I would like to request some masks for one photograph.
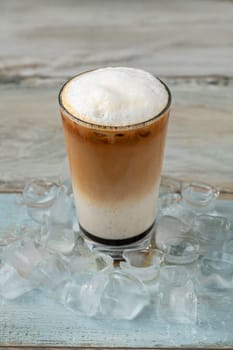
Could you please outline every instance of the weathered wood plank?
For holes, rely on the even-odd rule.
[[[22,1],[12,0],[2,0],[0,5],[1,19],[0,43],[2,48],[0,56],[0,79],[8,80],[35,75],[50,76],[72,75],[77,72],[99,66],[114,65],[136,66],[149,70],[157,75],[171,76],[216,75],[233,76],[233,67],[232,63],[233,51],[232,39],[233,33],[233,1],[222,1],[200,0],[193,1],[179,0],[172,1],[162,0],[109,1],[105,0],[68,1],[56,0],[45,1],[27,0]]]
[[[113,348],[111,347],[100,347],[102,348],[96,347],[74,347],[70,346],[66,347],[42,346],[0,346],[0,350],[20,350],[24,349],[29,350],[41,350],[39,349],[48,350],[66,350],[70,349],[89,350],[112,350]],[[208,347],[208,350],[221,350],[232,349],[232,347],[230,346],[219,347],[213,346],[215,347]],[[174,347],[153,347],[154,350],[168,350],[175,349]],[[115,347],[114,346],[114,350],[129,350],[133,348],[128,347]],[[192,350],[197,349],[194,347],[182,347],[183,350]],[[151,348],[147,348],[141,347],[136,349],[144,350],[149,349]],[[207,348],[198,347],[198,350],[206,350]]]
[[[196,180],[208,182],[216,185],[225,192],[233,192],[233,120],[232,116],[233,104],[233,85],[231,81],[225,86],[223,85],[200,84],[193,80],[184,81],[177,79],[167,81],[171,88],[173,96],[173,102],[163,169],[163,175],[181,181],[187,181]],[[0,128],[1,132],[0,145],[0,190],[5,191],[22,189],[24,182],[33,177],[48,177],[56,180],[64,169],[65,165],[65,149],[61,124],[58,111],[57,94],[62,81],[48,84],[42,82],[37,86],[34,81],[18,85],[0,85]]]

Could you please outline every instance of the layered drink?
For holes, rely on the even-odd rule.
[[[155,222],[159,187],[171,96],[169,90],[163,82],[146,72],[138,69],[118,67],[99,69],[82,73],[72,78],[62,87],[59,97],[60,107],[64,130],[73,188],[79,221],[82,232],[91,239],[102,244],[117,245],[125,245],[141,239],[148,234]]]

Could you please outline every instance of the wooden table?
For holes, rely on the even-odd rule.
[[[1,45],[0,62],[0,193],[1,208],[11,207],[15,193],[20,192],[28,178],[46,177],[56,180],[64,170],[65,151],[62,128],[58,111],[57,95],[62,83],[69,77],[84,70],[106,66],[130,66],[145,69],[165,80],[171,89],[173,97],[172,112],[169,128],[163,171],[163,175],[168,183],[175,179],[181,183],[191,181],[203,181],[217,186],[224,197],[233,198],[233,40],[233,2],[229,0],[156,0],[120,0],[116,1],[98,0],[74,1],[48,0],[2,0],[0,4],[1,23],[0,40]],[[132,326],[124,324],[109,337],[104,336],[105,331],[99,322],[95,323],[96,330],[92,335],[94,320],[86,321],[85,331],[78,339],[74,322],[83,323],[66,314],[62,322],[63,311],[58,308],[54,312],[55,318],[49,325],[46,313],[51,314],[56,306],[51,304],[48,308],[40,299],[38,311],[33,310],[34,300],[29,300],[31,314],[21,314],[20,304],[12,304],[8,309],[12,330],[8,330],[7,315],[0,315],[0,344],[11,346],[78,346],[82,347],[105,346],[137,347],[158,346],[155,342],[140,341],[139,333],[132,338]],[[29,316],[34,327],[24,328],[24,322]],[[164,332],[165,340],[169,331],[167,328]],[[50,337],[49,326],[54,335]],[[61,332],[65,332],[63,342]],[[136,331],[140,332],[140,324]],[[124,341],[121,340],[124,332]]]

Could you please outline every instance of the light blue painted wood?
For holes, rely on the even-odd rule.
[[[0,345],[32,345],[75,346],[131,347],[148,347],[189,346],[231,346],[233,343],[233,310],[232,306],[233,298],[229,302],[219,297],[219,303],[214,316],[212,311],[211,302],[206,301],[209,306],[206,311],[206,319],[194,326],[186,325],[171,325],[157,318],[155,314],[149,308],[134,321],[121,321],[101,319],[92,319],[72,313],[59,304],[52,300],[47,298],[38,292],[33,292],[17,300],[10,302],[0,301]],[[6,226],[12,222],[13,214],[16,210],[15,195],[3,194],[0,197],[0,223],[4,222]],[[219,210],[231,217],[233,212],[233,202],[227,201],[219,201]],[[201,304],[197,307],[201,308]]]
[[[1,344],[8,345],[16,344],[27,345],[53,345],[76,346],[102,346],[109,347],[113,346],[122,347],[139,347],[178,346],[187,345],[191,346],[230,345],[233,343],[232,326],[233,314],[231,310],[224,316],[224,320],[214,321],[211,325],[207,322],[196,327],[180,325],[169,325],[159,320],[148,311],[133,321],[112,321],[91,319],[75,315],[58,304],[39,295],[34,294],[25,297],[18,301],[1,305],[0,310],[1,314],[0,331]]]

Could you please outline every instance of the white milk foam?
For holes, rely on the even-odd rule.
[[[62,102],[65,108],[73,115],[87,122],[99,125],[108,126],[124,126],[131,125],[143,122],[152,118],[158,114],[165,108],[168,101],[168,94],[163,84],[156,78],[149,73],[142,70],[132,68],[120,67],[113,68],[109,67],[88,72],[80,75],[70,80],[65,86],[62,92]]]

